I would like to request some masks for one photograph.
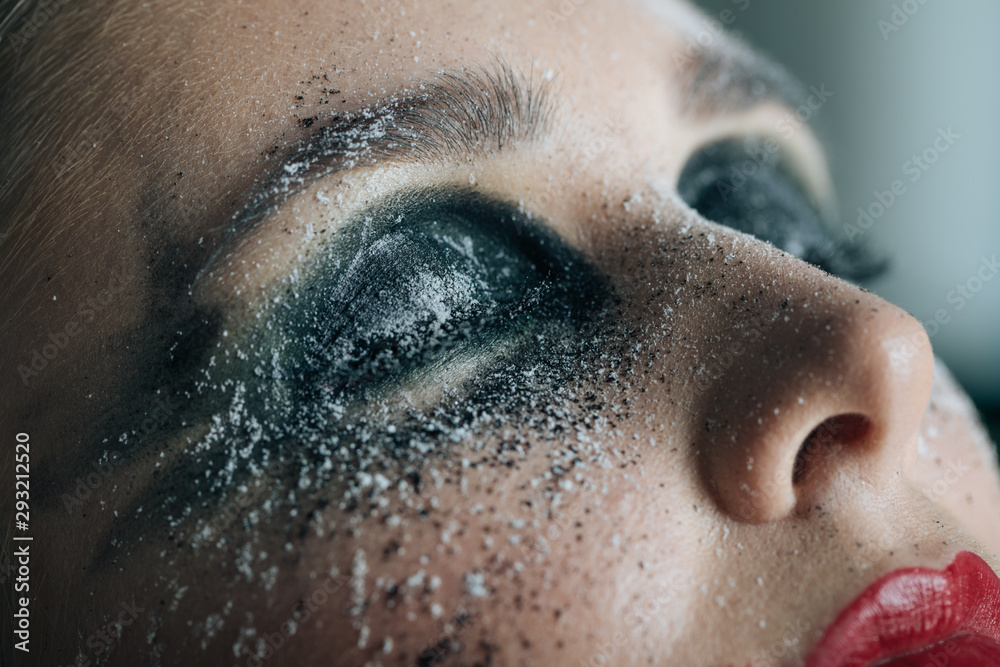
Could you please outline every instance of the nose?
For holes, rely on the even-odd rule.
[[[849,474],[851,483],[866,483],[878,487],[896,483],[915,458],[919,424],[929,402],[933,373],[933,358],[928,337],[917,320],[876,296],[802,266],[809,278],[794,282],[782,291],[759,291],[757,298],[762,305],[759,317],[742,328],[739,335],[719,336],[725,341],[712,355],[723,360],[703,383],[699,450],[706,481],[723,511],[749,524],[776,521],[817,504],[831,481]]]

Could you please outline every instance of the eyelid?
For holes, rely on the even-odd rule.
[[[753,235],[845,280],[862,281],[878,276],[886,267],[885,261],[872,256],[865,248],[854,244],[834,233],[832,222],[810,199],[801,178],[788,163],[788,158],[773,141],[766,150],[767,142],[756,136],[726,138],[702,148],[689,159],[678,181],[677,192],[682,200],[707,219]]]
[[[836,218],[836,208],[835,191],[824,147],[811,131],[805,131],[799,140],[785,142],[782,146],[782,154],[787,164],[803,185],[806,192],[812,198],[817,209],[826,221]]]
[[[798,180],[818,211],[825,220],[836,220],[836,207],[835,192],[823,145],[809,126],[798,119],[794,111],[777,104],[767,104],[749,111],[724,117],[713,118],[701,124],[698,132],[692,134],[681,152],[682,157],[674,174],[675,182],[691,157],[705,147],[723,140],[757,136],[765,141],[772,140],[778,145],[778,154]]]
[[[352,218],[394,193],[408,190],[468,182],[468,172],[451,168],[402,164],[387,164],[364,168],[323,178],[292,194],[278,207],[248,224],[240,226],[223,241],[196,277],[192,289],[192,296],[201,302],[224,303],[229,312],[254,310],[263,302],[274,298],[297,281],[296,270],[304,268],[312,256]]]
[[[456,359],[467,365],[473,360],[498,359],[513,343],[522,344],[537,326],[568,325],[573,332],[593,313],[594,300],[606,298],[604,283],[584,259],[545,225],[526,219],[509,200],[472,189],[468,185],[402,190],[371,204],[344,228],[344,237],[307,269],[300,294],[268,319],[290,344],[287,368],[300,369],[282,377],[294,378],[307,405],[321,388],[322,394],[382,389],[406,378],[418,377],[430,368],[450,368]]]

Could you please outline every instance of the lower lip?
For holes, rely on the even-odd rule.
[[[1000,644],[987,638],[967,635],[952,638],[945,642],[902,657],[889,659],[888,661],[875,663],[879,667],[986,667],[1000,665]]]
[[[921,568],[913,568],[890,573],[868,588],[838,617],[806,661],[807,667],[979,667],[1000,666],[1000,579],[979,556],[962,551],[944,571]]]

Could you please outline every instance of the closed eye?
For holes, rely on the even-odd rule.
[[[511,205],[469,191],[434,189],[397,196],[355,217],[331,242],[329,251],[316,260],[298,297],[284,300],[278,318],[280,365],[297,403],[309,404],[334,398],[351,400],[352,393],[403,385],[438,376],[450,362],[494,357],[515,348],[518,342],[548,327],[578,322],[597,310],[592,301],[601,293],[598,280],[582,258],[545,227],[528,220]]]
[[[884,265],[869,258],[862,248],[834,237],[825,218],[773,141],[751,137],[743,139],[727,139],[703,147],[689,159],[678,181],[678,191],[680,198],[706,219],[754,236],[841,278],[858,281],[870,278],[882,272]]]

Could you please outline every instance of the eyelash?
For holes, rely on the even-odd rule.
[[[727,139],[705,146],[689,159],[678,181],[678,193],[682,200],[707,219],[752,235],[844,279],[858,281],[874,278],[885,270],[885,263],[873,260],[863,248],[832,236],[826,220],[780,153],[763,149],[765,141],[757,136],[741,139]]]
[[[295,381],[291,393],[301,405],[312,406],[334,397],[350,399],[359,388],[367,395],[407,384],[428,368],[461,359],[501,356],[547,325],[576,324],[599,310],[594,301],[603,298],[604,288],[585,260],[544,227],[526,219],[512,206],[464,190],[433,190],[402,194],[347,225],[307,274],[311,276],[298,299],[284,301],[278,328],[292,344],[283,347],[281,364]]]
[[[433,189],[399,194],[346,225],[312,269],[301,298],[285,300],[278,321],[282,374],[292,382],[287,391],[291,404],[321,413],[331,400],[370,400],[374,395],[439,375],[442,370],[459,361],[497,359],[545,324],[578,321],[599,310],[592,301],[606,291],[585,261],[543,226],[529,221],[514,207],[465,189]],[[681,198],[706,218],[755,236],[846,279],[869,278],[882,270],[859,249],[834,239],[809,195],[777,152],[760,150],[761,140],[753,137],[742,140],[728,139],[705,147],[689,160],[677,184]],[[736,171],[753,155],[765,155],[752,170]],[[741,181],[726,178],[739,172],[745,175]]]
[[[281,482],[269,484],[276,500],[289,489],[323,494],[334,476],[361,470],[387,470],[391,459],[403,475],[418,478],[424,457],[450,449],[447,429],[465,428],[471,406],[482,405],[486,432],[497,432],[495,421],[536,414],[548,391],[557,397],[585,356],[606,353],[593,328],[614,298],[610,286],[592,265],[545,226],[527,218],[514,206],[465,189],[430,189],[399,194],[346,222],[301,272],[302,279],[269,307],[270,311],[236,339],[244,341],[224,356],[230,370],[205,372],[202,410],[216,420],[212,432],[180,458],[177,465],[139,501],[170,517],[193,498],[205,509],[243,484],[262,480],[260,469],[278,464]],[[829,240],[820,217],[797,182],[781,165],[767,166],[743,187],[765,201],[755,211],[740,199],[710,200],[723,173],[746,155],[738,144],[704,149],[691,160],[680,180],[679,192],[694,209],[723,218],[717,221],[745,231],[755,215],[781,219],[784,232],[806,229],[805,258]],[[449,380],[461,390],[455,396],[435,398],[422,405],[379,399],[418,387],[439,387]],[[828,253],[822,258],[841,275],[858,275],[852,254]],[[428,286],[438,291],[436,305],[450,311],[440,319],[427,300]],[[756,230],[765,241],[782,242],[773,229]]]

